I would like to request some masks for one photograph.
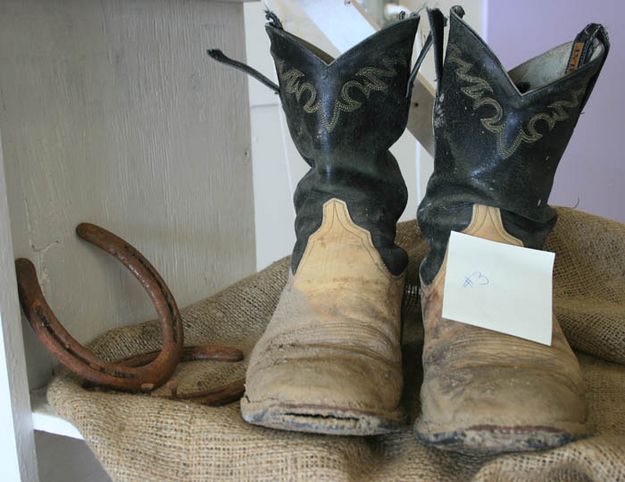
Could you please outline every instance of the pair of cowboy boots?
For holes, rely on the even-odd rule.
[[[395,242],[396,223],[407,203],[407,189],[395,159],[388,150],[405,130],[412,86],[422,55],[412,69],[410,65],[419,16],[410,16],[382,29],[336,59],[283,29],[275,15],[268,14],[267,30],[280,85],[276,85],[257,72],[212,50],[209,54],[248,72],[279,93],[294,144],[310,167],[295,191],[297,241],[293,253],[289,278],[270,323],[251,354],[241,409],[244,420],[267,427],[329,434],[370,435],[394,430],[406,423],[400,405],[403,385],[400,342],[401,307],[408,256]],[[556,221],[556,212],[547,204],[555,170],[609,50],[604,28],[591,24],[572,41],[506,72],[491,50],[463,20],[461,7],[451,9],[448,47],[443,61],[443,32],[446,20],[438,10],[429,12],[438,82],[433,122],[436,139],[435,169],[418,212],[418,223],[430,249],[420,268],[424,330],[422,412],[416,424],[417,438],[438,447],[464,451],[492,452],[549,448],[585,435],[586,412],[580,368],[555,319],[551,347],[441,318],[447,243],[452,230],[508,244],[540,249]]]

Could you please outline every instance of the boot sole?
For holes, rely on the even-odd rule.
[[[391,413],[382,415],[364,411],[321,405],[278,402],[253,402],[244,397],[241,401],[241,412],[244,420],[249,423],[274,429],[334,435],[342,435],[365,436],[383,434],[400,430],[406,427],[406,420],[399,410]]]
[[[482,455],[506,452],[529,451],[543,450],[558,447],[582,438],[587,435],[586,426],[582,424],[569,422],[544,426],[521,425],[517,426],[487,425],[477,425],[450,431],[438,430],[431,425],[425,430],[423,425],[416,425],[417,439],[426,444],[441,449],[469,454]]]

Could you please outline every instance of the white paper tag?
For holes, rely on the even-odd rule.
[[[442,316],[448,319],[493,330],[551,346],[552,336],[552,278],[554,253],[503,244],[456,232],[452,232],[449,240]]]

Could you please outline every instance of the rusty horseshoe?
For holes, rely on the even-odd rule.
[[[139,392],[149,392],[165,384],[171,377],[179,361],[201,360],[238,361],[243,358],[243,353],[235,348],[212,345],[183,347],[183,324],[175,299],[161,276],[151,264],[138,250],[121,238],[95,224],[83,223],[76,227],[76,232],[79,237],[107,252],[123,264],[142,285],[155,307],[160,321],[162,341],[162,350],[137,355],[109,363],[100,360],[95,354],[72,337],[59,321],[46,301],[39,284],[34,266],[28,259],[20,258],[15,261],[20,304],[35,333],[42,343],[64,366],[93,384],[124,391]],[[237,395],[243,391],[242,382],[238,381],[217,389],[180,396],[172,389],[169,398],[192,401],[209,405],[219,405],[237,399]]]

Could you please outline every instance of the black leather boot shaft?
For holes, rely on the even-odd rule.
[[[406,128],[410,98],[407,94],[413,43],[419,21],[419,17],[408,17],[372,35],[336,59],[282,29],[281,24],[274,19],[266,27],[279,79],[279,93],[291,135],[299,152],[310,166],[310,170],[298,184],[295,195],[297,241],[293,252],[292,270],[295,274],[309,237],[321,226],[323,204],[334,197],[344,201],[354,222],[371,233],[373,243],[391,273],[400,274],[407,265],[407,254],[394,243],[396,224],[407,203],[407,190],[396,160],[388,150]]]
[[[424,282],[430,283],[441,266],[451,230],[462,231],[470,223],[474,203],[500,208],[504,227],[528,247],[540,249],[556,221],[556,212],[547,204],[556,169],[607,55],[609,46],[606,31],[597,24],[588,25],[574,41],[556,48],[507,72],[486,44],[462,19],[463,12],[460,7],[453,7],[450,16],[450,30],[444,66],[442,62],[442,17],[439,12],[430,12],[439,81],[433,119],[436,146],[434,171],[418,211],[419,226],[431,249],[421,267],[421,276]]]

